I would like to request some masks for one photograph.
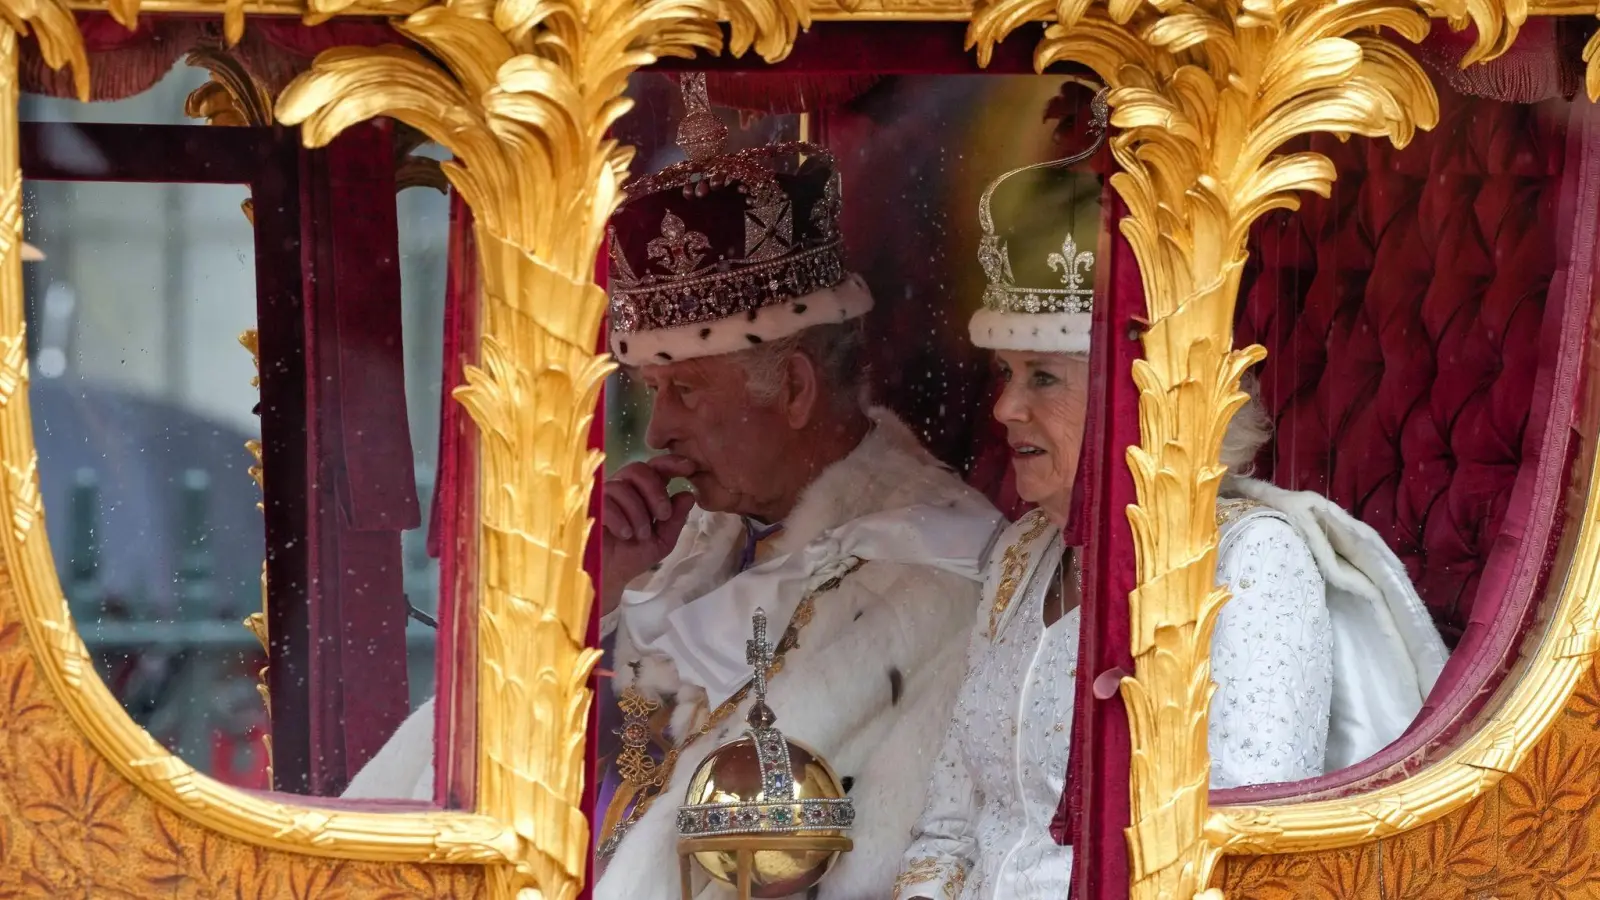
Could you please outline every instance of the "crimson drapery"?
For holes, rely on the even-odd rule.
[[[349,129],[322,151],[307,151],[303,165],[306,344],[310,492],[307,530],[314,576],[309,586],[310,786],[313,794],[336,797],[410,712],[405,637],[408,615],[404,590],[400,532],[420,525],[409,425],[406,414],[396,205],[391,126],[385,119]],[[275,717],[294,716],[294,710],[276,708]]]
[[[473,807],[476,753],[476,596],[477,442],[475,425],[452,393],[464,383],[464,367],[476,361],[481,297],[472,213],[458,193],[452,192],[445,313],[440,432],[436,479],[428,537],[429,554],[439,560],[439,635],[436,665],[437,704],[435,709],[436,759],[435,801],[446,808],[469,809]]]
[[[1117,227],[1127,208],[1108,186],[1104,193],[1100,245],[1097,249],[1096,294],[1103,299],[1094,309],[1090,398],[1101,409],[1087,424],[1083,458],[1092,468],[1080,467],[1080,481],[1090,492],[1079,508],[1092,529],[1086,538],[1079,664],[1075,675],[1077,700],[1066,788],[1050,830],[1058,842],[1074,845],[1073,897],[1083,900],[1118,900],[1126,896],[1128,861],[1123,831],[1129,823],[1128,769],[1131,749],[1125,710],[1117,686],[1122,673],[1132,673],[1131,628],[1125,599],[1135,585],[1131,528],[1125,510],[1137,500],[1130,470],[1123,462],[1126,448],[1139,440],[1138,393],[1128,374],[1143,352],[1136,336],[1144,310],[1142,282],[1131,248]]]
[[[221,23],[214,17],[158,16],[145,12],[132,32],[106,13],[77,12],[76,16],[90,60],[91,101],[114,101],[140,94],[161,80],[187,52],[202,47],[223,46]],[[403,37],[380,19],[338,19],[312,29],[290,18],[249,17],[243,39],[229,51],[253,77],[275,96],[291,79],[306,69],[317,53],[338,46],[404,43]],[[72,72],[49,69],[40,55],[34,38],[25,39],[19,68],[22,88],[26,92],[58,97],[75,97]]]

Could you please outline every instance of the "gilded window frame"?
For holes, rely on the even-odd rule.
[[[1372,26],[1420,38],[1431,15],[1479,30],[1471,60],[1503,53],[1528,15],[1593,14],[1570,0],[1404,0],[1172,2],[1065,0],[820,0],[456,0],[308,0],[0,0],[0,58],[6,86],[0,107],[0,551],[44,677],[79,729],[125,778],[172,810],[215,832],[286,852],[363,860],[487,865],[492,895],[510,899],[526,888],[569,899],[580,887],[590,840],[580,801],[593,651],[583,646],[594,592],[582,569],[588,498],[601,455],[586,446],[598,390],[612,363],[593,352],[606,300],[591,271],[606,219],[616,203],[630,151],[606,139],[628,74],[659,57],[725,49],[719,21],[731,23],[731,51],[780,61],[810,20],[964,21],[982,63],[999,40],[1026,22],[1048,24],[1035,56],[1039,69],[1064,58],[1090,64],[1111,86],[1119,189],[1131,209],[1121,226],[1139,260],[1149,302],[1144,357],[1131,373],[1141,393],[1141,445],[1128,450],[1140,502],[1130,510],[1139,582],[1131,598],[1136,669],[1123,683],[1134,740],[1131,897],[1205,894],[1220,854],[1326,850],[1413,828],[1460,807],[1518,767],[1600,650],[1600,493],[1587,496],[1583,530],[1547,636],[1489,724],[1414,777],[1348,799],[1210,808],[1207,797],[1208,634],[1227,592],[1213,588],[1219,441],[1242,398],[1238,376],[1265,351],[1232,346],[1232,318],[1248,225],[1267,209],[1293,207],[1297,190],[1327,191],[1336,173],[1320,155],[1276,153],[1285,140],[1314,130],[1405,139],[1437,119],[1437,101],[1413,61]],[[71,621],[44,535],[28,400],[22,293],[17,31],[32,30],[51,65],[69,64],[86,91],[87,63],[71,10],[105,10],[130,26],[140,13],[218,14],[236,40],[247,14],[294,14],[313,24],[338,15],[385,15],[434,59],[400,49],[358,48],[326,53],[278,99],[277,115],[317,146],[372,115],[393,115],[455,151],[450,178],[475,211],[484,289],[481,361],[457,395],[481,428],[478,790],[476,812],[371,813],[281,802],[230,788],[195,772],[135,726],[100,679]],[[1589,94],[1600,92],[1596,46],[1589,46]]]

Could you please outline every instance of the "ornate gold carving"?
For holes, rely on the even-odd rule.
[[[136,8],[140,14],[170,14],[227,16],[231,7],[245,8],[253,16],[289,16],[301,18],[311,25],[324,21],[330,16],[317,14],[314,3],[307,0],[240,0],[71,0],[67,5],[73,10],[111,12],[115,15],[118,8]],[[356,0],[344,4],[337,15],[356,17],[397,16],[408,15],[429,5],[430,0]]]
[[[302,125],[308,145],[324,145],[347,126],[385,114],[429,134],[455,156],[443,171],[475,212],[484,301],[480,366],[469,367],[457,395],[481,429],[478,644],[479,732],[477,810],[513,828],[519,843],[515,865],[491,871],[492,893],[508,900],[526,888],[557,900],[576,896],[589,852],[589,826],[581,809],[588,675],[598,653],[583,644],[594,591],[582,568],[588,501],[600,454],[586,447],[599,386],[613,364],[593,352],[606,300],[592,273],[607,218],[617,205],[631,152],[605,135],[630,105],[622,93],[629,73],[661,56],[721,50],[720,16],[730,20],[733,53],[753,48],[770,61],[783,58],[808,16],[804,0],[549,0],[535,4],[452,4],[427,8],[396,26],[439,61],[402,47],[327,51],[284,92],[277,105],[280,120]],[[339,0],[317,0],[320,13],[333,14]]]
[[[1590,100],[1600,100],[1600,31],[1590,37],[1582,51],[1582,59],[1587,64],[1585,78],[1586,92]]]
[[[1312,152],[1277,154],[1286,141],[1315,132],[1388,137],[1398,145],[1438,120],[1437,100],[1423,71],[1380,28],[1417,42],[1430,28],[1422,8],[1397,0],[1327,3],[1310,0],[1203,0],[1193,3],[1145,3],[1138,0],[997,0],[975,11],[967,36],[985,64],[997,42],[1026,21],[1051,22],[1034,56],[1037,69],[1065,59],[1089,64],[1112,89],[1113,153],[1123,170],[1111,181],[1130,209],[1121,226],[1138,260],[1145,287],[1148,325],[1133,376],[1140,392],[1141,444],[1127,451],[1139,503],[1130,508],[1138,584],[1129,596],[1135,673],[1121,682],[1132,742],[1130,856],[1132,898],[1221,897],[1206,889],[1223,844],[1208,830],[1210,636],[1228,591],[1215,585],[1220,444],[1229,419],[1247,398],[1238,388],[1241,374],[1266,355],[1260,346],[1233,349],[1232,326],[1248,228],[1265,211],[1297,208],[1299,190],[1328,194],[1335,172],[1329,159]],[[1500,7],[1454,0],[1436,8],[1459,27],[1471,19],[1479,34],[1470,62],[1501,52],[1514,37],[1521,18]],[[1353,809],[1367,835],[1415,824],[1414,813],[1368,802]],[[1260,834],[1289,830],[1279,821],[1263,828],[1258,810],[1248,821]]]
[[[0,564],[0,785],[0,831],[8,864],[0,867],[0,896],[111,898],[222,896],[244,900],[312,900],[335,897],[370,898],[403,896],[433,900],[476,900],[484,895],[483,871],[476,867],[329,860],[265,849],[211,830],[156,802],[104,759],[39,676],[37,649],[20,619],[21,605],[13,568]]]
[[[88,102],[90,86],[86,49],[72,12],[73,6],[64,0],[7,0],[0,3],[0,20],[5,28],[23,36],[33,34],[45,63],[55,70],[70,64],[78,100]],[[138,0],[112,0],[106,7],[116,20],[131,27],[137,12]],[[5,237],[5,254],[9,256],[13,243],[21,243],[21,220],[18,206],[17,230],[14,236],[8,231]],[[5,87],[11,106],[15,107],[16,88],[13,62],[5,75],[11,83]],[[16,113],[14,108],[4,114],[10,122],[15,120]],[[15,178],[20,192],[21,173],[18,169]],[[11,208],[1,210],[10,220]],[[13,135],[8,139],[14,142],[17,136]]]
[[[809,8],[813,20],[892,21],[967,21],[974,12],[975,4],[970,0],[820,0]],[[248,10],[251,15],[294,16],[315,24],[336,16],[364,17],[383,16],[403,17],[430,5],[429,0],[360,0],[356,2],[316,3],[305,0],[249,0]],[[200,15],[226,15],[230,4],[238,0],[142,0],[138,7],[142,13]],[[1591,16],[1596,13],[1593,0],[1536,0],[1524,5],[1527,16]],[[106,11],[131,0],[70,0],[69,9],[85,11]],[[1444,13],[1429,12],[1437,17]]]
[[[1583,675],[1554,724],[1519,764],[1516,772],[1500,780],[1478,797],[1434,820],[1383,842],[1365,841],[1329,850],[1226,858],[1217,883],[1230,897],[1266,900],[1308,900],[1333,897],[1355,900],[1391,896],[1430,900],[1456,900],[1460,898],[1589,897],[1600,887],[1600,831],[1592,827],[1600,813],[1600,674],[1591,666]]]
[[[395,123],[394,146],[396,164],[395,175],[397,192],[416,187],[432,188],[442,193],[448,192],[449,183],[444,174],[439,160],[416,154],[416,150],[430,140],[426,134],[403,123]]]
[[[271,651],[267,619],[270,595],[268,589],[267,561],[263,559],[260,578],[261,596],[261,610],[246,617],[243,624],[256,638],[269,658]],[[252,387],[260,388],[259,332],[254,328],[239,334],[238,341],[251,355],[256,374],[251,379]],[[244,445],[254,461],[248,472],[260,491],[264,491],[264,471],[262,463],[262,445],[260,440],[252,438]],[[269,667],[265,666],[258,671],[257,691],[262,700],[270,722],[272,708],[268,677]],[[272,752],[272,737],[270,733],[261,736],[267,755],[268,786],[273,785]],[[264,501],[257,501],[257,509],[264,512]]]
[[[272,124],[272,98],[267,89],[254,79],[233,54],[217,47],[202,47],[189,52],[186,57],[186,65],[206,69],[210,75],[208,82],[191,92],[185,102],[185,114],[191,118],[204,119],[211,125],[264,127]],[[228,42],[233,43],[238,39],[230,37]]]

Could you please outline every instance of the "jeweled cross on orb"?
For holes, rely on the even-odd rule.
[[[767,675],[774,662],[774,648],[767,636],[767,618],[763,609],[758,608],[753,615],[754,638],[747,641],[747,662],[753,669],[752,685],[755,701],[747,718],[753,728],[767,728],[774,722],[775,716],[766,703]]]

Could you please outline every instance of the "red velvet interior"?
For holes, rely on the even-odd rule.
[[[1299,214],[1274,216],[1255,229],[1251,266],[1238,310],[1236,344],[1262,343],[1271,354],[1261,369],[1262,395],[1278,430],[1256,473],[1282,486],[1322,492],[1378,530],[1401,559],[1454,652],[1426,711],[1407,736],[1371,760],[1313,781],[1218,792],[1219,803],[1343,791],[1402,774],[1420,764],[1426,746],[1448,739],[1507,659],[1539,588],[1538,567],[1554,538],[1571,406],[1551,407],[1553,385],[1576,376],[1572,368],[1588,297],[1569,298],[1565,278],[1555,279],[1563,239],[1573,228],[1571,209],[1563,211],[1567,111],[1463,97],[1441,88],[1442,122],[1401,151],[1384,141],[1318,139],[1314,146],[1335,160],[1340,175],[1330,199],[1306,198]]]
[[[1318,141],[1318,149],[1335,159],[1340,174],[1330,200],[1307,197],[1298,215],[1273,217],[1256,229],[1252,260],[1255,277],[1241,299],[1235,343],[1261,342],[1271,354],[1260,370],[1262,397],[1277,423],[1275,438],[1257,473],[1285,487],[1320,491],[1378,529],[1401,559],[1452,644],[1468,620],[1523,455],[1522,440],[1540,356],[1540,328],[1555,257],[1554,217],[1564,148],[1564,121],[1530,107],[1444,94],[1442,124],[1398,152],[1386,140]]]

